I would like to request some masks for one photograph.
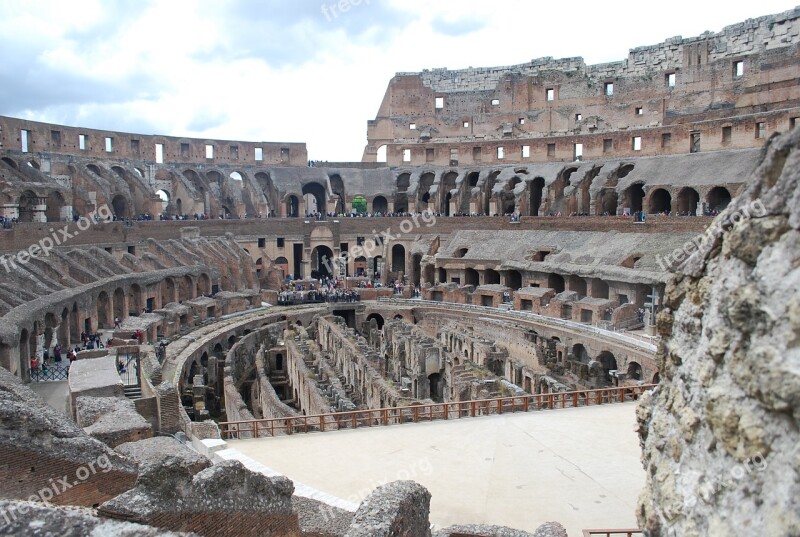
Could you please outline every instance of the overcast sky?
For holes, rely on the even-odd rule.
[[[141,133],[256,141],[307,142],[311,160],[360,160],[366,140],[366,121],[374,118],[389,81],[396,72],[440,67],[455,68],[518,64],[543,56],[561,57],[582,56],[589,64],[626,59],[629,48],[659,43],[674,35],[693,36],[750,18],[790,10],[795,3],[769,0],[718,3],[680,0],[658,3],[637,1],[475,0],[211,0],[191,2],[178,0],[0,0],[0,114],[75,126]]]

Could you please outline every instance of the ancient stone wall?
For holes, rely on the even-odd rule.
[[[800,496],[798,414],[800,392],[798,335],[800,326],[800,130],[771,140],[747,190],[710,226],[711,239],[679,267],[675,277],[666,288],[665,309],[658,318],[658,330],[664,338],[658,352],[661,385],[638,408],[639,433],[648,480],[639,502],[639,524],[652,536],[759,535],[797,535],[800,531],[798,500]],[[746,209],[757,202],[765,208],[758,216],[745,216]]]

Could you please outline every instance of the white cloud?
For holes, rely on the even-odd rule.
[[[675,35],[692,36],[746,19],[789,9],[793,6],[770,0],[756,4],[727,5],[723,11],[711,4],[677,1],[655,14],[638,2],[532,2],[528,0],[433,2],[426,0],[350,0],[352,9],[327,20],[316,0],[246,2],[242,0],[183,2],[159,0],[148,3],[66,2],[54,1],[0,3],[0,55],[9,59],[0,74],[7,83],[0,90],[0,114],[114,130],[144,129],[143,133],[261,141],[306,141],[311,159],[359,160],[366,141],[366,120],[373,119],[393,73],[436,67],[458,68],[523,63],[542,56],[583,56],[588,63],[623,60],[631,47],[655,44]]]

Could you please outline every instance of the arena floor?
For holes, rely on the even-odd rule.
[[[574,537],[586,528],[636,528],[635,504],[645,481],[635,423],[635,402],[599,406],[406,425],[229,442],[226,458],[239,458],[238,453],[309,487],[357,503],[379,484],[399,479],[412,479],[426,486],[432,494],[431,521],[438,529],[456,523],[496,524],[531,531],[545,521],[560,521]]]

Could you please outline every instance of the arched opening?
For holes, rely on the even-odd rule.
[[[378,255],[380,256],[375,256],[373,259],[373,271],[375,275],[375,277],[380,277],[381,271],[382,273],[383,263],[383,256]]]
[[[679,191],[677,199],[677,212],[681,215],[693,216],[697,214],[697,209],[700,199],[699,193],[694,188],[686,187]]]
[[[115,290],[113,296],[113,307],[114,317],[121,320],[126,317],[125,312],[125,294],[122,288],[117,287]]]
[[[607,283],[599,278],[592,279],[591,289],[593,298],[598,298],[609,299],[609,287]]]
[[[411,283],[415,286],[419,286],[421,283],[421,266],[422,254],[413,254],[412,258],[411,273]]]
[[[509,270],[506,274],[506,286],[511,288],[513,290],[519,290],[522,286],[522,277],[520,272],[516,270]]]
[[[387,161],[387,145],[383,145],[379,146],[376,153],[376,162],[381,163],[386,163]]]
[[[430,398],[435,402],[439,403],[443,402],[443,392],[444,384],[440,374],[438,373],[434,373],[428,376],[430,394]]]
[[[328,247],[323,245],[319,245],[312,250],[311,255],[311,277],[317,279],[333,277],[333,251]]]
[[[173,278],[169,277],[164,279],[161,284],[161,304],[163,308],[165,305],[175,301],[175,283]]]
[[[196,296],[210,296],[211,292],[211,284],[210,279],[208,275],[203,273],[198,277],[196,286],[197,288]]]
[[[143,300],[142,291],[141,287],[137,284],[132,284],[129,290],[129,296],[128,300],[129,308],[129,315],[137,316],[143,312],[143,305],[142,307]]]
[[[550,273],[548,276],[548,287],[554,289],[557,293],[562,293],[565,289],[565,282],[563,276],[555,273]]]
[[[435,276],[436,270],[433,264],[427,264],[423,270],[423,281],[429,284],[433,284],[435,281]]]
[[[574,344],[571,350],[572,359],[579,362],[587,364],[592,360],[583,344]]]
[[[176,214],[179,215],[183,215],[184,213],[183,212],[182,201],[179,197],[175,202],[176,210]]]
[[[120,220],[129,217],[128,210],[128,205],[126,199],[121,195],[115,195],[112,200],[112,210],[116,219]]]
[[[20,372],[23,378],[29,378],[31,354],[31,348],[29,344],[29,333],[27,329],[22,329],[20,336],[19,345],[20,367]]]
[[[428,209],[428,205],[430,198],[430,189],[433,184],[435,177],[433,173],[427,172],[422,175],[420,179],[418,194],[418,198],[421,203],[419,208],[422,210]]]
[[[60,192],[56,191],[51,191],[47,198],[46,205],[47,203],[46,216],[48,222],[57,222],[67,219],[61,215],[66,204],[64,199]]]
[[[280,269],[282,273],[282,277],[285,278],[289,275],[289,263],[286,257],[281,256],[276,258],[274,262],[274,266],[279,269]]]
[[[447,272],[445,268],[441,267],[437,269],[439,283],[443,284],[447,283]]]
[[[240,182],[243,181],[243,177],[240,172],[236,171],[234,171],[229,174],[230,179]]]
[[[367,214],[367,200],[362,196],[355,196],[352,201],[351,205],[352,207],[352,211],[358,214]]]
[[[384,319],[381,314],[375,313],[371,313],[373,314],[368,315],[366,319],[368,325],[370,321],[374,319],[376,321],[376,325],[378,329],[378,330],[382,330],[384,325]]]
[[[634,361],[629,362],[626,375],[628,379],[635,380],[642,380],[642,368],[640,364]]]
[[[69,330],[69,311],[67,308],[63,308],[60,317],[60,321],[58,325],[58,341],[63,347],[68,348],[71,342]]]
[[[158,196],[161,201],[161,213],[163,214],[167,213],[170,197],[168,193],[165,190],[161,189],[156,191],[156,195]]]
[[[483,194],[483,213],[486,215],[491,215],[491,202],[492,192],[497,182],[497,178],[500,172],[498,171],[492,171],[489,175],[484,185]]]
[[[604,215],[616,215],[618,207],[618,195],[615,189],[611,188],[605,188],[601,190],[600,197],[600,212]]]
[[[332,192],[336,199],[335,203],[334,212],[338,214],[343,214],[346,210],[345,206],[346,200],[346,192],[343,180],[339,174],[333,174],[329,176],[329,182]]]
[[[651,214],[666,213],[671,212],[671,194],[665,189],[659,188],[652,192],[649,201],[649,211]]]
[[[535,177],[531,182],[529,196],[530,194],[529,207],[529,215],[534,216],[538,216],[542,200],[545,181],[543,177]]]
[[[645,196],[643,187],[643,183],[635,183],[627,189],[625,198],[627,203],[627,205],[631,212],[640,212],[643,208],[643,200]]]
[[[617,362],[614,356],[611,352],[607,351],[603,351],[598,355],[596,360],[601,363],[604,373],[604,378],[606,382],[611,383],[613,379],[610,372],[617,372]]]
[[[376,196],[373,200],[373,213],[387,214],[388,210],[388,203],[387,199],[383,196]]]
[[[408,197],[406,193],[399,193],[395,195],[394,210],[395,213],[408,213]]]
[[[4,157],[3,159],[2,157],[2,163],[3,162],[13,169],[17,170],[19,169],[17,163],[12,159],[8,157]]]
[[[284,369],[284,358],[282,353],[277,353],[275,357],[275,369],[279,371],[283,371]]]
[[[465,285],[471,285],[475,287],[479,286],[479,273],[475,269],[471,268],[465,268],[465,277],[464,281]]]
[[[400,174],[397,178],[396,184],[396,188],[397,192],[401,192],[405,193],[408,189],[410,184],[410,173],[405,172]]]
[[[313,182],[304,184],[302,188],[302,193],[305,197],[309,195],[313,197],[316,205],[316,211],[323,214],[326,212],[326,192],[324,187],[318,183]],[[307,213],[315,212],[307,210]]]
[[[578,276],[574,275],[569,275],[569,289],[577,293],[580,299],[587,295],[587,285],[586,280]]]
[[[486,269],[484,275],[485,285],[500,284],[500,274],[496,271],[492,269]]]
[[[103,291],[98,294],[97,301],[96,300],[97,308],[98,328],[109,328],[113,326],[113,321],[112,321],[110,300],[107,292]]]
[[[195,296],[193,292],[195,288],[194,283],[191,276],[187,275],[180,279],[179,284],[179,290],[178,288],[179,295],[178,297],[180,302],[191,299]]]
[[[20,196],[18,205],[19,207],[19,214],[18,218],[20,222],[33,222],[34,216],[34,208],[39,205],[39,198],[33,191],[25,191]]]
[[[391,255],[392,253],[392,272],[399,273],[405,273],[405,247],[399,244],[397,244],[392,247]]]
[[[286,213],[287,217],[299,217],[299,201],[298,197],[294,195],[291,195],[286,198]]]
[[[732,198],[730,193],[725,187],[714,187],[709,192],[707,197],[709,210],[718,212],[724,210],[730,203]]]
[[[451,213],[450,206],[450,202],[452,198],[452,192],[456,186],[456,181],[458,177],[458,173],[454,171],[447,172],[442,179],[441,204],[440,211],[438,211],[448,217]]]

